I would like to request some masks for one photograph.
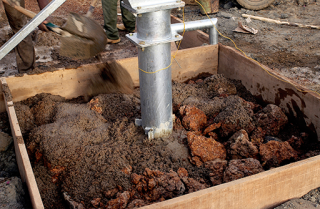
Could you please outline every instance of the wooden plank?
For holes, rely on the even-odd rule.
[[[24,141],[22,135],[16,114],[14,108],[12,101],[7,101],[6,94],[10,92],[5,92],[7,93],[3,93],[4,100],[6,104],[6,108],[8,115],[9,120],[13,138],[14,142],[16,157],[18,166],[22,181],[26,183],[28,188],[29,194],[33,208],[34,209],[44,209],[44,207],[40,194],[31,165]],[[3,85],[7,85],[6,78],[1,78],[2,89],[4,89]]]
[[[77,97],[85,94],[90,83],[90,78],[94,77],[99,75],[101,64],[91,64],[87,65],[84,65],[76,69],[61,69],[56,71],[33,75],[25,75],[22,77],[11,77],[6,79],[13,98],[13,102],[21,101],[40,93],[49,93],[62,96],[68,99]],[[172,79],[176,81],[183,82],[202,73],[207,73],[216,74],[218,66],[218,45],[211,45],[206,46],[189,49],[179,50],[176,56],[177,63],[174,59],[171,67],[172,73]],[[132,58],[123,59],[118,61],[130,74],[134,82],[134,86],[139,86],[139,79],[138,60],[137,56]],[[176,51],[171,53],[175,55]],[[179,62],[181,69],[179,66],[177,62]]]
[[[196,47],[202,46],[204,43],[209,44],[209,35],[200,30],[195,30],[197,31],[191,31],[185,32],[183,39],[181,43],[181,49],[191,48]],[[173,24],[176,23],[181,23],[184,22],[180,19],[172,15],[171,16],[171,21]]]
[[[244,209],[258,209],[271,208],[293,198],[298,198],[310,191],[320,186],[320,181],[319,177],[320,171],[320,156],[311,158],[284,166],[267,171],[251,176],[203,190],[162,202],[143,207],[140,209],[191,209],[195,208],[200,209],[214,208],[225,209]]]
[[[319,141],[320,139],[320,97],[318,94],[311,92],[312,93],[301,92],[296,89],[297,87],[306,91],[310,91],[302,86],[277,73],[266,66],[261,65],[265,68],[264,69],[255,61],[245,58],[245,56],[231,47],[224,46],[220,44],[219,47],[219,66],[218,73],[224,74],[227,77],[233,79],[241,80],[243,85],[254,95],[266,103],[271,103],[283,108],[286,112],[295,117],[300,121],[304,121],[309,128],[317,134]],[[274,77],[272,75],[279,77],[281,80]]]

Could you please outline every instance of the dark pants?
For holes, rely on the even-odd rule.
[[[19,72],[27,71],[28,70],[33,68],[35,63],[35,52],[32,41],[31,35],[29,34],[26,38],[15,47],[15,50],[17,65]],[[10,6],[4,3],[4,6],[7,17],[11,28],[14,33],[17,33],[27,22],[27,17]],[[16,0],[15,2],[20,4],[21,7],[25,7],[25,3],[24,0]]]
[[[119,35],[118,30],[116,26],[117,22],[117,6],[118,0],[102,0],[102,5],[104,20],[104,27],[106,31],[107,37],[112,40],[116,40],[119,39]],[[135,29],[135,16],[120,4],[121,12],[122,16],[122,20],[125,27],[129,32],[133,32]]]

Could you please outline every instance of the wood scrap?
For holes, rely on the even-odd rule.
[[[256,16],[244,14],[242,14],[243,17],[259,20],[261,21],[273,23],[282,25],[286,25],[299,27],[304,28],[316,29],[320,29],[320,26],[310,25],[306,25],[298,23],[293,23],[282,21],[277,20],[263,17]]]
[[[258,33],[258,30],[257,30],[253,28],[247,27],[249,26],[244,25],[240,22],[238,22],[238,27],[234,30],[235,32],[246,33],[250,33],[254,34]]]

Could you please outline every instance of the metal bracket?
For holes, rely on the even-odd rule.
[[[176,8],[183,7],[185,6],[185,2],[181,1],[182,0],[171,1],[163,3],[160,3],[156,1],[152,1],[150,0],[146,1],[142,1],[140,0],[140,4],[139,5],[139,1],[135,1],[125,0],[123,1],[121,1],[122,6],[127,9],[132,13],[137,14],[152,12],[154,12],[162,10],[172,9]],[[130,3],[133,2],[133,4]]]
[[[63,4],[66,0],[53,0],[44,8],[28,23],[21,29],[8,41],[0,48],[0,60],[6,55],[14,48],[26,37],[51,14]]]
[[[146,40],[144,40],[137,38],[137,33],[131,33],[126,35],[126,37],[134,44],[138,47],[141,48],[150,47],[150,46],[162,44],[174,42],[182,40],[183,37],[180,35],[176,33],[177,34],[172,34],[172,37],[168,39],[156,41]]]

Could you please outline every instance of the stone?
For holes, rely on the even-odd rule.
[[[145,206],[147,205],[144,200],[140,199],[136,199],[134,200],[130,203],[128,204],[127,209],[140,208],[140,207]]]
[[[17,177],[12,177],[10,178],[0,178],[0,203],[1,209],[22,209],[24,208],[23,204],[23,200],[25,193],[23,189],[23,185],[21,179]]]
[[[216,141],[212,138],[205,138],[207,137],[197,135],[193,132],[188,132],[187,136],[189,149],[190,147],[192,157],[190,158],[191,162],[192,163],[199,167],[204,163],[208,161],[211,161],[219,158],[223,160],[226,159],[226,150],[224,146],[219,142]]]
[[[234,96],[232,95],[224,99],[224,102],[226,106],[215,118],[214,121],[216,123],[221,123],[221,126],[219,130],[222,137],[229,137],[239,130],[243,129],[247,131],[247,133],[251,133],[255,128],[254,121],[252,117],[250,115],[252,110],[245,107],[242,99],[238,96]]]
[[[289,17],[289,15],[287,14],[281,14],[280,18],[283,19],[285,19]]]
[[[109,201],[107,204],[105,208],[107,209],[111,209],[115,208],[122,209],[126,208],[127,205],[130,198],[130,192],[126,191],[122,193],[119,193],[117,198]]]
[[[297,153],[290,145],[287,141],[283,142],[274,141],[270,141],[265,144],[260,145],[260,151],[261,161],[263,165],[267,165],[269,167],[276,167],[281,165],[281,163],[285,161],[296,160],[298,156]]]
[[[283,112],[280,107],[277,106],[272,104],[270,104],[263,108],[262,110],[255,114],[255,119],[257,123],[262,129],[266,131],[266,135],[276,136],[279,134],[280,130],[282,130],[288,122],[288,118],[287,117]]]
[[[223,180],[224,172],[227,166],[228,161],[219,159],[217,159],[213,161],[209,161],[205,163],[205,168],[209,169],[212,172],[209,174],[210,178],[211,182],[212,182],[213,186],[218,185],[223,183]]]
[[[259,161],[255,159],[251,158],[246,158],[248,159],[238,159],[229,161],[229,163],[226,169],[225,170],[223,180],[224,178],[224,182],[228,182],[239,179],[244,177],[253,175],[264,171],[264,170]]]
[[[299,150],[304,143],[303,139],[301,137],[297,137],[293,135],[288,141],[287,139],[287,141],[293,149],[298,150]]]
[[[190,193],[195,192],[200,190],[205,189],[208,187],[207,185],[203,184],[192,178],[184,178],[183,181],[186,186],[186,187],[188,191],[188,193]]]
[[[7,134],[2,132],[0,132],[0,152],[5,151],[7,150],[13,141],[13,138]]]
[[[183,101],[182,105],[191,105],[196,107],[204,112],[209,119],[212,118],[214,119],[221,110],[225,108],[225,105],[224,98],[220,97],[215,97],[212,99],[199,98],[192,96],[189,97]]]
[[[177,195],[183,194],[185,190],[185,186],[176,172],[172,171],[168,173],[164,173],[156,170],[151,170],[147,167],[143,175],[133,174],[130,176],[136,180],[131,179],[134,184],[133,189],[140,195],[141,199],[148,201],[157,201],[161,198],[169,199]]]
[[[221,127],[221,123],[215,123],[213,124],[212,124],[205,129],[203,133],[203,135],[206,135],[211,132]]]
[[[225,17],[224,18],[228,19],[232,18],[233,15],[229,13],[224,12],[220,12],[217,14],[221,17]]]
[[[180,111],[180,115],[182,116],[182,124],[185,128],[186,129],[192,131],[198,131],[202,130],[207,123],[207,118],[203,111],[193,106],[186,105],[188,106],[182,106],[179,111]]]
[[[259,147],[264,141],[265,135],[266,133],[267,132],[260,127],[257,127],[252,133],[250,137],[250,141],[256,146]]]
[[[259,152],[256,146],[251,142],[250,143],[249,137],[246,131],[242,129],[234,134],[228,141],[227,143],[228,145],[227,151],[230,158],[233,159],[253,158],[256,158]]]

